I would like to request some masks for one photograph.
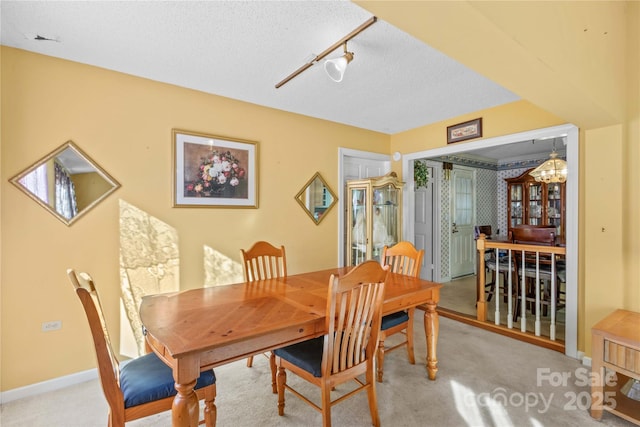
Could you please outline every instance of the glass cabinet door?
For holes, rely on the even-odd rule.
[[[556,235],[562,235],[562,225],[561,221],[562,217],[562,200],[561,185],[557,183],[553,184],[548,184],[547,189],[547,207],[546,212],[548,225],[554,225],[556,228]]]
[[[527,224],[532,225],[543,225],[542,199],[543,201],[543,188],[541,183],[530,183],[529,186],[529,194],[528,219]]]
[[[367,259],[367,231],[368,227],[367,212],[367,192],[365,188],[351,188],[348,195],[351,205],[352,212],[350,212],[351,224],[351,235],[350,239],[351,243],[351,248],[349,248],[349,265],[357,265]]]
[[[373,232],[372,259],[379,261],[382,249],[385,245],[390,247],[399,241],[398,216],[398,198],[399,190],[391,185],[380,188],[375,188],[373,192],[374,197],[373,206]]]
[[[523,224],[523,214],[524,216],[523,207],[524,202],[523,197],[523,184],[512,184],[510,187],[510,227],[518,225]]]

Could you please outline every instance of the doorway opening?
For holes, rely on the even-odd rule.
[[[577,357],[577,287],[578,227],[579,162],[578,129],[573,125],[568,124],[491,138],[418,152],[405,154],[402,161],[403,177],[407,184],[405,196],[403,200],[403,231],[405,239],[413,241],[415,233],[415,215],[416,195],[414,191],[415,185],[413,181],[413,162],[416,160],[437,158],[443,156],[459,155],[477,150],[500,147],[502,151],[509,151],[509,145],[530,141],[540,141],[562,137],[566,142],[566,158],[569,171],[566,186],[566,291],[567,295],[565,337],[565,354],[572,357]],[[442,248],[449,245],[444,233],[448,231],[436,226],[434,230],[431,248]],[[445,277],[435,265],[434,270],[434,281],[447,281],[451,276]],[[434,167],[434,182],[439,182],[443,172],[441,168]],[[436,199],[443,193],[440,188],[434,189]],[[438,203],[442,203],[441,197]]]

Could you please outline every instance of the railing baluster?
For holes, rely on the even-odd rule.
[[[551,254],[551,286],[550,290],[551,294],[550,296],[551,300],[550,327],[550,339],[555,341],[556,329],[555,320],[556,306],[557,303],[556,298],[556,290],[557,284],[556,280],[557,274],[556,276],[555,254]]]
[[[512,298],[513,294],[512,287],[513,286],[512,279],[512,251],[513,250],[509,249],[508,254],[508,269],[507,267],[508,277],[507,281],[508,283],[508,296],[507,325],[509,329],[513,329],[513,303]]]
[[[497,247],[495,250],[495,261],[496,269],[494,273],[494,286],[495,306],[494,323],[498,326],[500,323],[500,312],[499,308],[500,304],[500,288],[499,284],[500,272],[500,265],[499,250]]]
[[[540,307],[541,303],[540,296],[540,271],[539,256],[540,252],[536,250],[536,264],[535,287],[535,336],[541,336],[541,330]]]
[[[520,290],[521,296],[521,306],[520,310],[521,322],[521,332],[526,332],[526,286],[525,263],[525,252],[524,249],[521,253],[521,282],[520,280],[522,290]]]

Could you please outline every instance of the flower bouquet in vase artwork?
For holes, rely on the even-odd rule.
[[[220,197],[231,198],[236,195],[236,188],[246,179],[246,170],[240,164],[237,158],[229,151],[224,151],[212,150],[210,154],[202,158],[199,167],[197,178],[196,180],[185,184],[185,195],[192,197]]]

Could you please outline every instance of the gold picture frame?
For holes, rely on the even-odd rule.
[[[211,207],[234,208],[258,208],[258,142],[250,141],[182,130],[172,129],[174,181],[173,207]]]

